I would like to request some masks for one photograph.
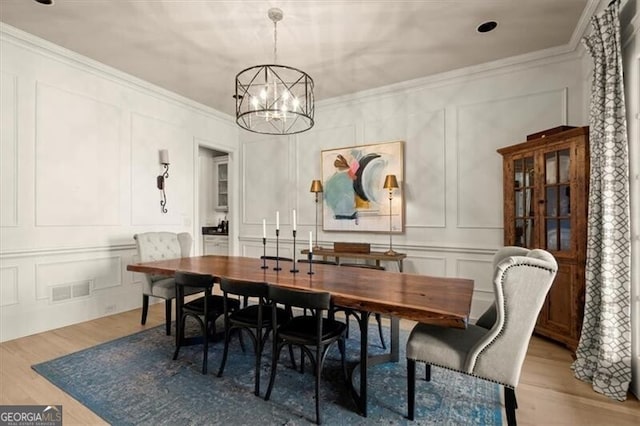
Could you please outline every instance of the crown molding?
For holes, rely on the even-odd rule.
[[[49,58],[104,78],[146,95],[150,95],[178,106],[187,108],[193,111],[222,121],[228,124],[235,124],[235,118],[229,115],[176,93],[160,87],[149,82],[92,59],[2,22],[0,22],[0,41],[5,41],[39,54],[43,54]]]

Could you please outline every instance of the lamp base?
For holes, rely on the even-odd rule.
[[[390,256],[394,256],[398,253],[391,249],[390,249],[383,254],[385,255]]]

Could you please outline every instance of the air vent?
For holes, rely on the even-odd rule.
[[[92,280],[78,282],[60,285],[50,287],[50,295],[49,299],[50,303],[59,303],[75,299],[83,298],[87,298],[91,296]]]

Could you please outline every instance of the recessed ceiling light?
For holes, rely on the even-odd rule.
[[[54,0],[35,0],[36,2],[44,5],[51,6],[54,4]]]
[[[477,27],[477,32],[482,33],[490,32],[496,28],[498,24],[494,21],[488,21],[481,24]]]

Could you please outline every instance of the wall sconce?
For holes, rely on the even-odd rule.
[[[161,213],[167,213],[166,204],[167,202],[165,190],[165,181],[169,176],[168,171],[170,162],[169,164],[168,150],[164,149],[159,151],[160,161],[164,168],[164,173],[157,176],[157,188],[162,191],[162,198],[160,202],[161,208]]]
[[[389,228],[390,245],[389,250],[384,254],[392,256],[397,253],[392,249],[392,204],[393,190],[399,188],[396,176],[394,175],[386,175],[383,187],[384,189],[388,189],[389,193],[389,218],[390,230]]]
[[[311,185],[310,192],[315,193],[316,212],[315,213],[315,223],[316,243],[314,249],[319,249],[318,240],[318,211],[319,193],[323,193],[323,188],[322,184],[320,180],[313,180]]]

